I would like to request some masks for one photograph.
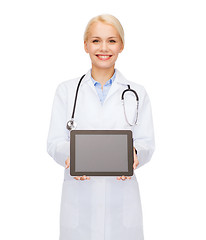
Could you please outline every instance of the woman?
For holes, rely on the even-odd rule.
[[[60,217],[60,240],[78,240],[82,239],[91,240],[111,240],[118,239],[143,240],[143,225],[141,204],[138,183],[135,174],[131,177],[122,176],[116,177],[100,177],[90,176],[71,177],[69,168],[70,162],[69,158],[70,154],[70,133],[66,128],[67,121],[71,118],[76,90],[80,77],[60,83],[57,88],[53,104],[49,133],[48,135],[47,148],[49,154],[56,162],[65,167],[64,179],[62,193]],[[115,66],[118,55],[124,49],[124,31],[118,19],[111,15],[107,14],[97,16],[90,20],[86,28],[84,36],[84,46],[85,50],[90,56],[92,67],[86,74],[81,83],[78,94],[78,98],[75,113],[75,120],[77,123],[77,129],[90,129],[88,130],[101,129],[114,130],[127,129],[132,130],[133,135],[134,155],[134,160],[133,169],[138,168],[150,160],[155,148],[152,116],[150,100],[143,86],[131,81],[127,80]],[[120,99],[123,91],[128,88],[128,84],[136,91],[139,97],[138,118],[138,124],[131,126],[125,118],[124,110]],[[127,105],[127,112],[130,122],[134,121],[136,114],[136,107],[135,102]],[[128,97],[134,100],[134,95],[129,91]]]

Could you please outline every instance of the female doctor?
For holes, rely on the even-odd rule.
[[[124,176],[114,177],[87,176],[71,177],[69,168],[70,162],[69,158],[70,154],[70,131],[66,128],[67,122],[71,119],[76,91],[80,77],[61,82],[57,88],[53,103],[49,132],[47,142],[47,150],[49,154],[56,162],[65,167],[61,201],[60,220],[60,240],[112,240],[116,239],[121,240],[144,240],[142,210],[138,183],[135,174],[131,177]],[[115,63],[124,46],[124,32],[122,26],[117,18],[108,14],[104,14],[92,18],[87,25],[84,35],[84,50],[89,54],[92,66],[82,80],[79,88],[75,111],[74,119],[77,124],[76,129],[101,130],[119,130],[124,129],[131,130],[133,135],[134,155],[134,160],[133,169],[139,168],[150,160],[155,149],[152,115],[151,106],[149,98],[144,87],[132,81],[126,79],[120,71],[115,67]],[[131,124],[135,121],[137,114],[137,107],[135,95],[132,91],[125,92],[125,111],[122,104],[121,99],[122,92],[128,88],[128,84],[138,95],[139,99],[137,124]]]

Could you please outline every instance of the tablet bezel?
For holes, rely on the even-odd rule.
[[[134,159],[133,152],[133,144],[132,131],[130,130],[72,130],[70,133],[70,175],[73,176],[84,176],[82,175],[91,176],[132,176],[133,174],[133,157]],[[87,135],[127,135],[128,153],[128,171],[124,172],[123,171],[119,172],[79,172],[75,171],[75,136],[78,135],[82,135],[80,134]]]

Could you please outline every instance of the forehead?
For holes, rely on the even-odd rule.
[[[94,23],[90,26],[89,33],[89,37],[117,37],[119,36],[118,32],[115,27],[109,24],[104,23],[100,22],[96,22]]]

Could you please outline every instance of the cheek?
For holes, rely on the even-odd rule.
[[[97,51],[98,47],[99,46],[93,45],[89,45],[88,48],[89,53],[95,53]]]
[[[113,50],[113,54],[114,52],[117,56],[119,54],[121,47],[119,46],[114,46],[112,52]]]

